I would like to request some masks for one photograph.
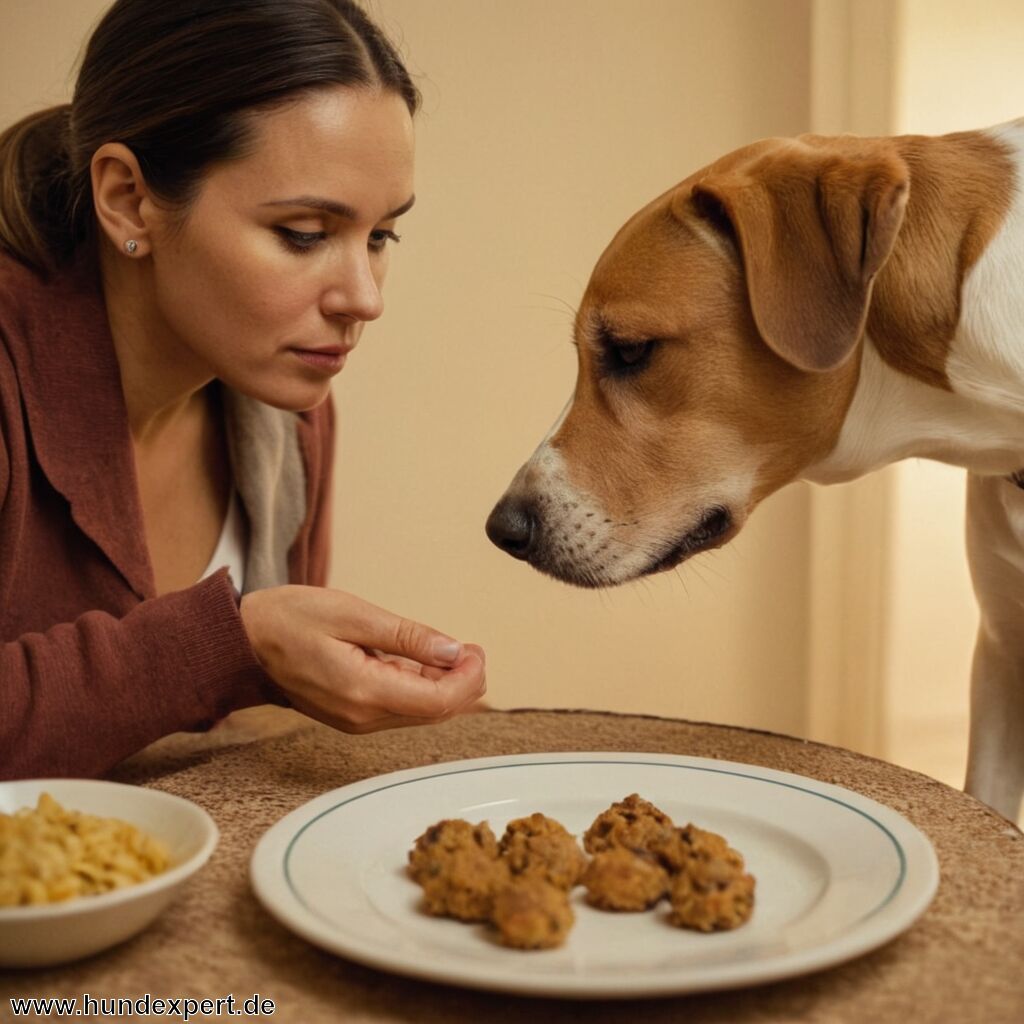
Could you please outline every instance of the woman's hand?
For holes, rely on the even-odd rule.
[[[486,691],[484,653],[478,645],[463,644],[430,628],[386,611],[345,592],[315,587],[290,585],[250,592],[241,599],[240,614],[254,651],[261,664],[297,710],[345,732],[358,733],[445,720],[470,707]]]

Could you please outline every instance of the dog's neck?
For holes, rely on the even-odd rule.
[[[944,210],[948,188],[920,187],[908,210],[907,230],[879,277],[861,355],[859,382],[836,444],[828,456],[802,474],[809,480],[826,483],[848,480],[906,457],[923,457],[951,463],[982,474],[1009,475],[1024,468],[1024,198],[1019,183],[1024,181],[1024,121],[993,129],[992,136],[1012,155],[1016,183],[1006,214],[961,281],[929,280],[929,268],[938,276],[977,241],[975,236],[986,198],[975,189],[954,211]],[[972,174],[972,164],[984,155],[960,154],[959,174]],[[943,302],[953,303],[945,313],[954,318],[946,331],[942,331]]]
[[[826,458],[805,470],[804,478],[817,483],[845,482],[907,457],[927,458],[958,465],[978,473],[1008,475],[1024,468],[1024,380],[1018,381],[1023,390],[1009,395],[994,381],[989,398],[964,395],[927,384],[892,368],[880,356],[874,345],[866,338],[861,357],[860,379],[836,445]]]

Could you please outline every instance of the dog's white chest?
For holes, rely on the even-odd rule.
[[[947,374],[955,392],[1007,409],[1024,410],[1024,121],[991,130],[991,134],[1012,149],[1017,171],[1017,189],[1005,221],[965,280],[963,288],[961,322],[947,362]]]

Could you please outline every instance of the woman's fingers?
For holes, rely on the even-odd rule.
[[[350,732],[368,732],[384,728],[441,721],[475,704],[486,690],[484,652],[475,644],[462,644],[443,633],[380,608],[344,592],[297,586],[288,586],[245,594],[239,610],[256,657],[297,709],[332,726]]]
[[[463,645],[453,638],[430,627],[373,605],[347,593],[336,591],[324,591],[334,606],[328,605],[328,613],[338,639],[412,659],[422,664],[445,668],[455,664],[463,654]]]
[[[432,720],[451,715],[480,697],[486,688],[484,661],[476,651],[467,650],[457,664],[446,670],[414,666],[402,661],[378,658],[357,647],[339,644],[343,662],[342,671],[353,678],[354,685],[349,697],[364,707],[378,709],[385,714]]]
[[[429,665],[420,665],[409,659],[397,659],[416,670],[427,679],[440,680],[448,670]],[[486,660],[483,648],[478,645],[470,643],[463,643],[463,653],[474,652],[480,659],[486,666]],[[397,660],[393,656],[386,660]]]

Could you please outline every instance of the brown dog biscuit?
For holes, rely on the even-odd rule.
[[[423,889],[425,910],[434,916],[450,916],[466,921],[483,921],[489,918],[496,890],[508,879],[508,868],[498,857],[498,846],[492,831],[485,822],[474,826],[463,820],[455,819],[442,821],[427,829],[417,840],[409,855],[409,874]]]
[[[509,821],[498,848],[513,875],[536,874],[559,888],[569,890],[579,882],[587,863],[586,858],[575,839],[561,823],[540,813],[535,813],[529,816]]]
[[[610,807],[598,816],[584,835],[584,847],[588,853],[595,854],[614,847],[621,847],[636,852],[655,853],[658,848],[670,840],[675,827],[669,816],[654,805],[633,793]]]
[[[719,858],[733,864],[742,870],[743,858],[736,850],[732,849],[721,835],[700,828],[690,823],[684,827],[673,829],[669,836],[652,851],[671,874],[675,874],[684,869],[694,858],[701,859]]]
[[[564,942],[575,920],[575,915],[569,903],[567,890],[552,884],[536,873],[514,876],[507,884],[499,888],[494,897],[491,919],[498,932],[500,940],[504,945],[521,949],[543,949],[556,947]]]
[[[669,876],[665,869],[653,859],[621,847],[612,847],[594,855],[583,876],[582,883],[587,891],[587,902],[600,909],[616,911],[643,911],[654,905],[666,894],[669,884]]]
[[[674,876],[670,893],[672,911],[669,921],[679,926],[703,931],[728,930],[743,924],[753,912],[755,879],[746,872],[743,856],[730,846],[722,836],[688,824],[685,828],[677,830],[675,845],[671,847],[671,855],[681,865]],[[667,847],[662,855],[663,863],[667,858]]]
[[[706,932],[733,929],[746,922],[753,912],[755,879],[751,875],[739,873],[713,881],[703,880],[688,870],[674,877],[670,893],[672,911],[668,920],[677,926]]]

